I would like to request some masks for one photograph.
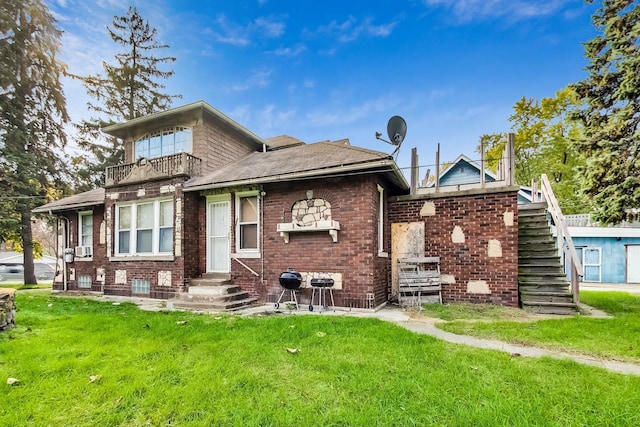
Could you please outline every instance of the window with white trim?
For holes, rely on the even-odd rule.
[[[87,246],[92,247],[93,225],[93,212],[91,211],[78,212],[78,246]]]
[[[168,127],[149,133],[135,141],[135,160],[142,158],[155,158],[178,153],[185,152],[190,153],[192,148],[192,129],[185,127]]]
[[[241,193],[236,195],[236,216],[237,220],[236,241],[236,248],[237,252],[257,252],[259,248],[259,199],[257,191],[252,193]]]
[[[115,255],[159,255],[173,254],[173,219],[174,215],[172,198],[134,203],[116,205],[116,212]]]

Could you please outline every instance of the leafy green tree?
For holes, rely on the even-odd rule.
[[[103,63],[104,74],[84,77],[74,76],[82,80],[88,95],[92,100],[87,105],[92,117],[74,124],[77,131],[76,142],[86,152],[72,159],[76,190],[83,191],[104,185],[106,167],[124,163],[124,152],[121,141],[116,138],[107,136],[100,132],[101,128],[110,124],[126,121],[167,109],[171,106],[172,100],[181,96],[162,93],[165,86],[158,81],[173,76],[174,71],[165,71],[160,68],[161,64],[174,62],[176,58],[167,56],[159,57],[154,53],[170,46],[156,42],[157,30],[141,17],[136,8],[130,7],[125,16],[115,16],[111,27],[107,27],[111,39],[123,47],[123,51],[115,55],[116,64]]]
[[[36,283],[33,264],[34,248],[31,224],[32,209],[44,203],[52,187],[63,186],[65,164],[60,156],[66,143],[64,126],[68,121],[65,99],[60,81],[65,66],[58,60],[61,33],[56,27],[56,21],[41,0],[0,1],[0,236],[2,240],[17,241],[24,251],[25,279],[26,283]]]
[[[582,188],[596,207],[595,218],[604,223],[618,223],[631,217],[634,209],[640,208],[640,136],[638,126],[640,121],[640,7],[633,0],[604,0],[602,6],[593,16],[593,23],[599,34],[585,44],[585,55],[589,62],[586,68],[589,74],[587,78],[575,85],[575,89],[587,106],[576,114],[584,126],[584,137],[576,146],[587,158],[583,171]]]
[[[581,136],[581,127],[571,119],[571,112],[576,108],[579,102],[575,92],[568,88],[557,92],[555,97],[536,100],[524,97],[515,103],[513,114],[509,117],[515,136],[515,174],[516,182],[522,185],[527,185],[534,181],[539,181],[542,174],[547,174],[564,213],[581,213],[589,210],[584,199],[577,190],[579,186],[576,168],[584,161],[570,142]],[[506,134],[482,135],[482,141],[486,150],[487,165],[495,172],[508,138]]]

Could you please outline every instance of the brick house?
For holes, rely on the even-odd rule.
[[[34,211],[58,216],[60,247],[73,250],[73,259],[68,256],[54,282],[54,289],[95,291],[115,295],[132,295],[168,299],[182,295],[202,277],[221,277],[261,302],[274,301],[280,292],[279,274],[291,268],[302,273],[306,287],[312,277],[332,277],[336,305],[346,307],[378,307],[394,296],[394,263],[400,253],[393,254],[394,240],[403,239],[404,235],[393,231],[423,223],[420,250],[442,258],[445,301],[487,301],[507,305],[517,305],[517,225],[504,219],[516,210],[517,189],[510,187],[442,195],[409,194],[409,186],[391,155],[350,145],[348,139],[307,144],[288,135],[264,140],[204,102],[198,102],[104,128],[103,132],[124,140],[125,164],[106,169],[106,187],[64,198],[40,207]],[[457,227],[468,236],[461,244]],[[309,290],[299,291],[303,300],[311,295]]]

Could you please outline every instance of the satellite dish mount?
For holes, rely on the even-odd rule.
[[[387,132],[389,140],[386,140],[381,137],[383,135],[379,132],[375,133],[376,138],[389,144],[396,146],[396,148],[392,154],[392,156],[396,154],[405,138],[407,130],[407,126],[405,121],[402,117],[398,116],[393,116],[388,122],[387,128]]]

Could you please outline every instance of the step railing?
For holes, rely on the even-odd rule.
[[[583,267],[578,255],[567,225],[566,219],[562,213],[560,206],[556,198],[546,173],[541,175],[541,191],[543,199],[547,204],[547,208],[556,226],[558,247],[561,252],[564,263],[569,262],[570,280],[572,293],[576,304],[579,302],[579,277],[584,275]]]

